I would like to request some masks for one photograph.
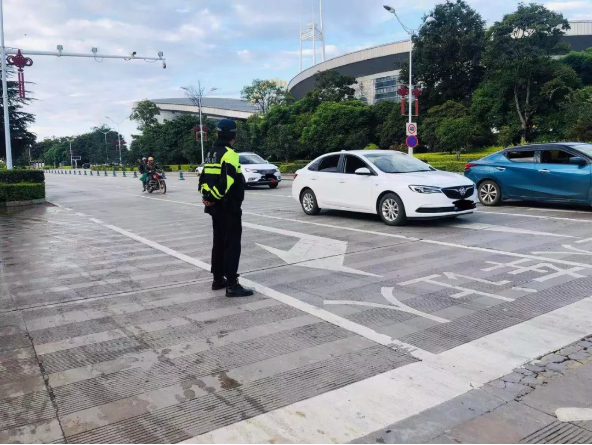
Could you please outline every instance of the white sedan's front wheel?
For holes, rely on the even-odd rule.
[[[379,215],[384,223],[391,226],[399,226],[404,225],[408,222],[404,205],[401,199],[395,193],[388,193],[382,197],[379,203],[378,210]]]
[[[311,189],[305,189],[301,194],[300,200],[303,211],[308,215],[317,215],[321,210],[318,206],[316,197],[314,193]]]

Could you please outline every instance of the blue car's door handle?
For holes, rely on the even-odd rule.
[[[501,171],[505,171],[507,169],[503,167],[496,167],[497,170]]]
[[[546,169],[542,169],[538,170],[540,173],[550,173],[550,170]]]

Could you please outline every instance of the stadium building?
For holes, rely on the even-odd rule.
[[[299,99],[303,97],[314,88],[314,77],[316,73],[333,69],[337,70],[340,74],[354,77],[357,81],[356,90],[357,97],[371,104],[384,100],[401,100],[397,92],[400,67],[404,61],[408,60],[410,43],[408,40],[373,47],[342,55],[317,64],[301,72],[289,82],[288,88],[295,98]],[[572,50],[579,51],[592,47],[592,21],[570,21],[571,28],[562,39],[571,45]]]

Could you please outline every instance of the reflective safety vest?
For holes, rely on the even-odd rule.
[[[203,171],[200,177],[199,185],[199,189],[206,201],[215,202],[223,201],[240,205],[244,198],[244,178],[242,173],[238,154],[231,148],[217,142],[206,157]]]

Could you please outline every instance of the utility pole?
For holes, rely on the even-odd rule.
[[[7,78],[6,68],[7,62],[7,54],[16,55],[18,50],[11,49],[7,50],[4,39],[3,0],[0,0],[0,53],[2,74],[1,77],[2,81],[4,117],[5,134],[6,154],[7,168],[12,169],[13,165],[10,130],[10,121],[8,105]],[[22,50],[22,54],[31,55],[65,57],[73,57],[94,58],[98,63],[105,59],[142,60],[151,62],[162,61],[162,67],[166,69],[166,60],[163,56],[163,52],[158,52],[158,57],[151,57],[137,56],[135,51],[131,52],[129,56],[98,54],[97,48],[91,48],[91,54],[83,53],[69,53],[63,52],[63,46],[58,44],[56,52],[50,51]],[[18,83],[24,94],[24,79],[22,84]]]
[[[212,92],[217,90],[218,88],[214,87],[210,88],[206,93],[199,80],[198,83],[198,87],[182,87],[186,92],[187,97],[191,100],[193,104],[199,108],[199,115],[200,137],[201,146],[202,164],[205,162],[204,151],[204,136],[202,118],[202,104],[203,98]]]

